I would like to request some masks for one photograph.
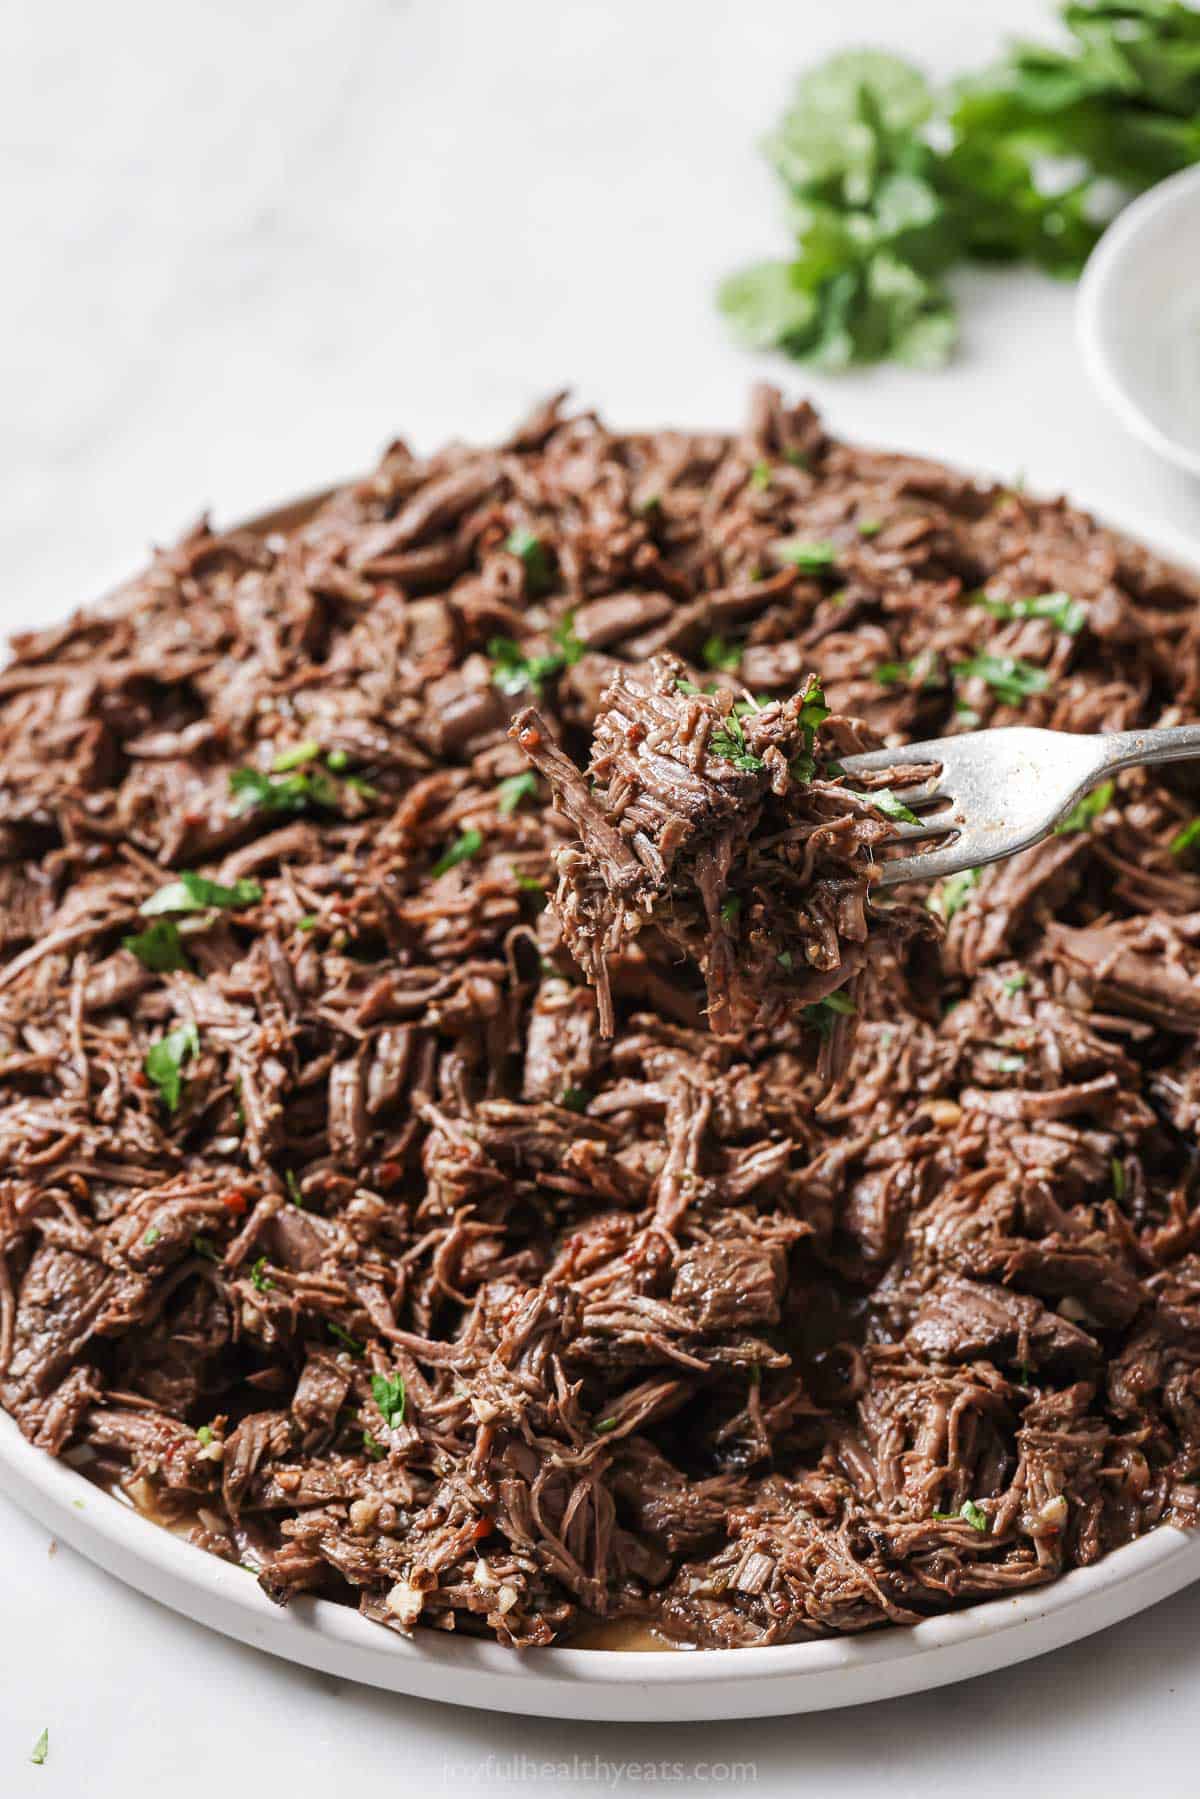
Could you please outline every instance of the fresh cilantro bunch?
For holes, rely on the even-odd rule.
[[[878,50],[839,54],[801,77],[786,113],[764,147],[787,192],[796,248],[790,260],[760,263],[727,279],[718,300],[740,337],[755,348],[776,348],[830,370],[886,358],[926,367],[943,362],[955,342],[955,311],[943,277],[963,260],[1029,261],[1059,276],[1075,276],[1120,202],[1157,180],[1200,159],[1200,12],[1175,0],[1133,0],[1130,4],[1069,3],[1060,12],[1068,37],[1062,49],[1019,43],[995,69],[959,81],[947,96],[936,97],[919,70]]]
[[[777,347],[829,369],[892,356],[919,365],[942,361],[954,339],[953,310],[939,278],[957,255],[957,239],[938,180],[939,155],[925,139],[924,128],[933,114],[933,95],[921,74],[901,60],[879,52],[860,51],[835,56],[800,79],[788,110],[765,144],[766,153],[787,190],[796,246],[791,261],[762,263],[732,276],[721,288],[719,303],[745,341],[758,348]]]

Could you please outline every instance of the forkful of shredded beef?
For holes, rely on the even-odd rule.
[[[643,667],[618,670],[599,701],[588,767],[580,773],[535,707],[517,713],[509,732],[550,786],[556,807],[578,834],[556,854],[557,885],[551,903],[573,957],[597,993],[601,1035],[611,1039],[615,1021],[608,964],[644,932],[698,968],[705,982],[709,1026],[718,1036],[769,1028],[794,1013],[818,1028],[827,1075],[844,1066],[857,1013],[857,980],[869,956],[901,953],[909,939],[936,934],[932,916],[920,906],[872,903],[873,853],[891,839],[891,820],[907,812],[880,775],[865,793],[846,786],[838,757],[874,747],[877,740],[859,721],[832,712],[815,675],[788,698],[757,697],[732,685],[700,687],[679,658],[661,653]]]

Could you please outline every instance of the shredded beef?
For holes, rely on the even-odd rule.
[[[835,754],[865,748],[863,729],[851,719],[832,716],[815,681],[785,701],[702,693],[676,658],[660,653],[640,680],[621,668],[601,697],[587,770],[581,775],[554,741],[549,725],[532,707],[517,714],[509,733],[550,784],[555,804],[577,830],[580,841],[557,852],[558,886],[552,905],[569,948],[597,993],[601,1035],[613,1036],[614,1016],[608,963],[644,925],[698,966],[705,979],[709,1025],[720,1034],[773,1025],[809,1004],[832,1043],[832,1022],[856,1015],[853,999],[843,991],[864,965],[871,926],[873,955],[886,954],[932,926],[928,911],[896,904],[877,910],[868,904],[874,849],[892,835],[887,817],[866,797],[843,787]],[[841,1071],[850,1047],[850,1031],[842,1025],[827,1072]]]
[[[905,1622],[1049,1580],[1166,1520],[1195,1523],[1200,1478],[1199,871],[1191,843],[1198,788],[1188,768],[1128,772],[1082,825],[1001,868],[883,905],[871,884],[892,821],[878,796],[846,793],[838,754],[1015,720],[1083,731],[1168,724],[1200,707],[1200,586],[1071,508],[830,439],[812,410],[760,391],[743,433],[618,434],[551,401],[498,448],[389,449],[375,473],[282,527],[219,533],[203,523],[103,605],[18,640],[0,679],[0,1399],[27,1435],[258,1575],[273,1600],[316,1592],[401,1632],[423,1625],[531,1646],[583,1639],[594,1620],[628,1620],[697,1646],[757,1644]],[[1036,670],[1016,696],[984,657]]]

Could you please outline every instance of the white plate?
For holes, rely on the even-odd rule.
[[[67,1466],[28,1444],[11,1418],[0,1412],[0,1489],[62,1541],[143,1593],[237,1640],[299,1664],[416,1697],[501,1711],[597,1721],[662,1722],[747,1718],[817,1711],[904,1695],[992,1672],[1066,1645],[1144,1609],[1200,1578],[1200,1536],[1166,1526],[1049,1586],[978,1605],[907,1628],[887,1628],[853,1637],[758,1649],[661,1654],[560,1649],[514,1652],[493,1644],[426,1629],[407,1640],[333,1602],[299,1597],[283,1610],[265,1598],[253,1577],[151,1523]],[[1142,528],[1110,507],[1096,507],[1097,514],[1183,566],[1196,566],[1196,548],[1180,533]],[[293,522],[312,501],[292,502],[250,524]]]
[[[1191,168],[1158,185],[1125,210],[1104,235],[1087,264],[1078,292],[1077,321],[1080,343],[1088,369],[1105,399],[1129,429],[1174,463],[1200,476],[1200,168]]]

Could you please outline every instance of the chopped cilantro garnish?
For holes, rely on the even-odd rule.
[[[276,773],[284,773],[298,768],[316,759],[320,754],[320,744],[313,740],[305,740],[276,754],[271,763],[271,772]]]
[[[193,1253],[209,1261],[216,1262],[220,1259],[212,1239],[204,1235],[198,1234],[193,1236],[191,1245]]]
[[[1124,1163],[1119,1157],[1113,1157],[1110,1164],[1112,1192],[1114,1197],[1119,1203],[1126,1198],[1127,1184],[1126,1171]]]
[[[1071,596],[1062,592],[1051,592],[1029,598],[1010,601],[990,598],[986,593],[969,594],[967,598],[971,604],[983,607],[992,617],[1006,621],[1039,618],[1049,619],[1063,633],[1074,636],[1079,634],[1087,620],[1087,609]]]
[[[843,991],[834,991],[817,1002],[805,1006],[802,1011],[802,1020],[805,1025],[817,1031],[823,1038],[829,1035],[833,1026],[833,1020],[836,1015],[850,1016],[856,1013],[855,1003]]]
[[[968,902],[971,892],[978,884],[981,878],[981,869],[972,868],[945,878],[926,902],[928,909],[940,915],[947,924]]]
[[[256,903],[264,897],[261,885],[254,880],[240,879],[228,886],[192,872],[184,871],[176,880],[162,887],[139,908],[143,917],[172,913],[190,913],[212,908],[238,908]]]
[[[475,827],[463,832],[453,845],[436,861],[431,870],[431,876],[436,880],[453,868],[477,855],[482,847],[483,841],[482,833]]]
[[[48,1727],[42,1731],[33,1748],[30,1759],[34,1765],[42,1765],[46,1762],[48,1754]]]
[[[297,922],[295,928],[305,934],[315,930],[319,923],[319,915],[312,914],[301,917]]]
[[[949,1521],[956,1522],[960,1520],[967,1522],[974,1530],[985,1534],[989,1528],[989,1522],[986,1514],[973,1500],[967,1500],[957,1513],[942,1513],[936,1512],[932,1514],[933,1519],[940,1522]]]
[[[548,592],[553,584],[553,563],[551,554],[541,538],[524,526],[518,526],[511,531],[503,547],[522,562],[525,572],[526,590],[530,598],[538,598]]]
[[[303,1210],[304,1202],[299,1180],[294,1171],[290,1168],[285,1171],[285,1184],[290,1202]]]
[[[748,751],[741,720],[732,712],[724,721],[723,725],[711,734],[708,745],[710,753],[717,758],[730,761],[737,768],[748,771],[761,771],[765,766],[762,760]]]
[[[370,802],[378,799],[380,794],[378,789],[359,775],[347,775],[344,781],[344,787],[364,800]]]
[[[584,1090],[578,1087],[570,1086],[563,1090],[559,1100],[560,1106],[581,1113],[585,1111],[590,1100],[590,1095]]]
[[[751,470],[750,483],[753,488],[758,491],[765,491],[770,488],[772,479],[772,472],[769,464],[764,461],[758,461]]]
[[[200,1046],[198,1033],[194,1022],[189,1021],[173,1030],[152,1045],[147,1052],[143,1064],[144,1073],[157,1089],[168,1111],[173,1113],[179,1108],[183,1084],[182,1069],[187,1062],[199,1054]]]
[[[779,966],[789,973],[793,971],[793,957],[791,951],[783,951],[777,955],[776,960]]]
[[[883,521],[877,519],[869,518],[858,521],[857,530],[861,536],[868,539],[878,535],[883,528]]]
[[[329,752],[325,758],[328,768],[335,773],[341,773],[347,769],[350,759],[347,750],[336,748]]]
[[[1200,840],[1200,817],[1192,820],[1181,829],[1172,840],[1169,847],[1171,855],[1182,856],[1191,850]]]
[[[161,1232],[156,1226],[150,1226],[143,1235],[142,1242],[145,1247],[152,1247],[160,1240]]]
[[[611,1431],[617,1427],[617,1421],[615,1418],[609,1418],[595,1423],[594,1430],[594,1434],[604,1434]]]
[[[956,666],[955,675],[960,678],[978,678],[984,681],[1004,703],[1014,706],[1019,705],[1023,699],[1042,692],[1050,685],[1050,677],[1046,671],[1021,659],[982,652]]]
[[[742,901],[738,895],[730,895],[722,903],[719,909],[719,914],[722,920],[728,924],[734,923],[738,917],[742,908]]]
[[[211,1446],[214,1441],[214,1433],[210,1426],[205,1425],[198,1428],[195,1433],[196,1438],[201,1445],[205,1447]]]
[[[524,798],[534,796],[537,789],[537,777],[531,769],[502,780],[497,787],[497,802],[499,811],[503,814],[511,814],[517,809]]]
[[[1081,798],[1062,821],[1055,828],[1055,834],[1071,834],[1088,830],[1093,822],[1111,803],[1115,789],[1112,780],[1105,782]]]
[[[1012,996],[1027,987],[1029,982],[1029,977],[1027,973],[1021,971],[1003,980],[1003,989],[1006,995]]]
[[[573,634],[571,614],[556,627],[552,635],[556,646],[553,650],[527,656],[520,644],[511,638],[495,637],[488,641],[487,653],[493,664],[493,685],[510,697],[527,691],[537,698],[541,695],[544,682],[578,661],[586,646]]]
[[[334,1321],[327,1319],[327,1328],[330,1334],[345,1347],[350,1354],[357,1359],[362,1357],[366,1345],[356,1338],[343,1327]]]
[[[252,1285],[259,1292],[271,1291],[276,1283],[266,1274],[266,1255],[260,1255],[252,1266],[250,1276]]]
[[[720,635],[712,635],[704,643],[701,653],[705,666],[715,671],[730,672],[737,669],[741,661],[743,651],[742,646],[729,644]]]
[[[920,823],[919,817],[888,788],[884,788],[864,794],[864,798],[872,807],[881,812],[889,819],[897,822]]]
[[[369,1429],[363,1429],[362,1440],[364,1454],[372,1461],[378,1461],[383,1459],[387,1452],[385,1447],[377,1441]]]
[[[997,1072],[1006,1073],[1013,1073],[1022,1071],[1026,1064],[1026,1058],[1024,1054],[1014,1052],[998,1056],[994,1059],[993,1066]]]
[[[872,671],[872,679],[878,684],[886,687],[910,683],[919,678],[921,687],[927,690],[940,686],[945,678],[944,671],[940,657],[934,652],[903,661],[886,661],[876,666]]]
[[[123,937],[122,946],[136,956],[146,968],[156,974],[188,969],[189,965],[178,928],[172,920],[158,919],[143,932]]]
[[[231,809],[233,816],[242,816],[256,810],[271,812],[300,813],[312,806],[333,810],[337,808],[339,796],[336,784],[320,769],[299,770],[276,778],[259,770],[245,767],[230,772],[229,781],[233,802]]]
[[[395,1429],[403,1422],[405,1410],[405,1382],[401,1376],[386,1376],[375,1374],[371,1380],[372,1395],[388,1429]]]
[[[535,877],[524,873],[513,866],[510,871],[516,886],[520,891],[527,892],[537,895],[543,906],[547,900],[547,894],[543,882]]]
[[[774,553],[780,561],[795,566],[801,573],[818,574],[830,569],[837,562],[838,550],[835,544],[826,540],[808,541],[797,539],[787,539],[775,544]]]

